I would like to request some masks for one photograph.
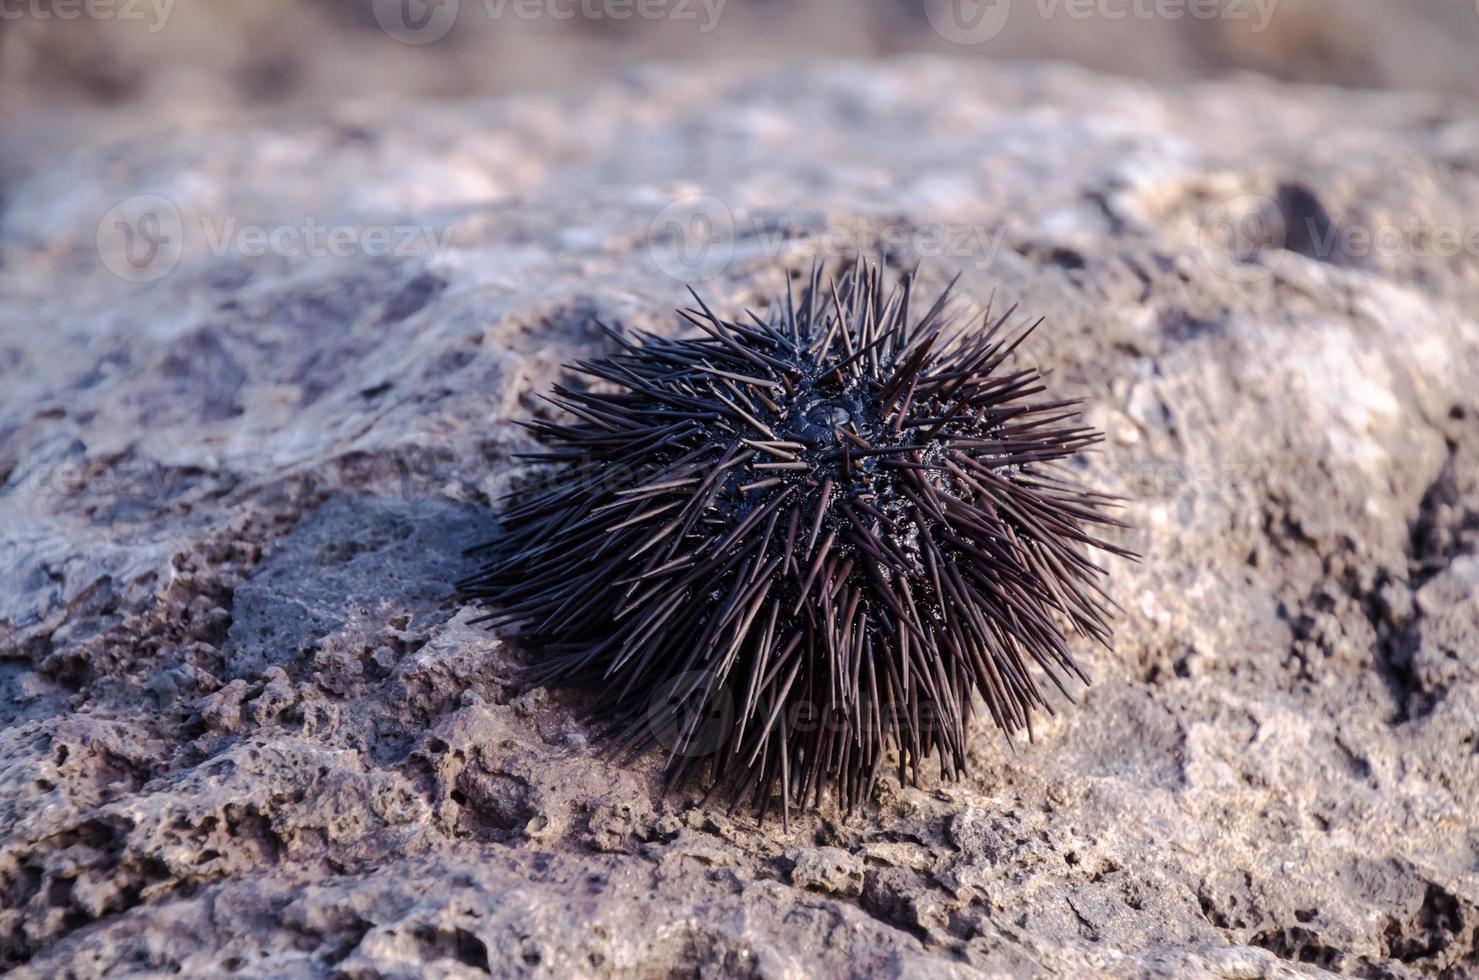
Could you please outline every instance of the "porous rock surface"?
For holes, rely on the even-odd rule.
[[[19,977],[126,975],[362,977],[591,976],[1467,976],[1479,956],[1479,257],[1434,244],[1436,227],[1479,228],[1479,130],[1471,106],[1431,98],[1292,88],[1245,79],[1164,91],[1057,67],[994,68],[918,60],[776,71],[646,71],[575,96],[427,106],[392,116],[356,105],[247,127],[179,132],[73,160],[9,189],[0,237],[0,965]],[[573,692],[516,689],[517,651],[445,599],[528,446],[516,425],[567,361],[605,349],[594,322],[672,332],[687,277],[724,313],[761,304],[812,257],[881,252],[983,305],[993,292],[1048,320],[1026,349],[1109,435],[1085,477],[1129,498],[1127,542],[1145,561],[1110,565],[1123,613],[1112,649],[1078,649],[1096,683],[1015,747],[978,724],[968,781],[908,788],[886,779],[872,807],[848,820],[826,808],[782,826],[657,789],[658,760],[606,761]],[[265,228],[419,226],[447,245],[382,256],[377,248],[236,247],[232,222]],[[179,211],[154,262],[121,266],[111,226],[157,194]],[[1398,228],[1374,251],[1329,235]]]

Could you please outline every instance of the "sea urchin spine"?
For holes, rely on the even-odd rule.
[[[616,746],[638,751],[660,743],[669,750],[668,784],[700,767],[737,802],[751,799],[763,815],[777,794],[786,813],[830,788],[848,810],[869,795],[890,747],[897,749],[899,778],[917,783],[922,762],[937,752],[943,777],[963,774],[976,697],[1007,736],[1029,727],[1034,709],[1052,710],[1034,677],[1087,679],[1068,652],[1066,630],[1107,643],[1111,605],[1089,550],[1130,555],[1095,535],[1113,498],[1083,488],[1059,463],[1102,438],[1078,422],[1077,402],[1049,398],[1039,371],[1013,364],[1013,352],[1037,324],[1012,333],[1013,310],[958,329],[949,287],[919,316],[910,277],[886,292],[881,271],[860,264],[826,287],[816,268],[798,299],[790,289],[761,317],[723,321],[695,294],[699,309],[681,312],[700,335],[676,340],[639,332],[635,342],[608,330],[618,352],[574,367],[598,383],[592,391],[556,387],[553,403],[573,418],[528,423],[544,451],[530,454],[549,479],[515,494],[503,518],[504,534],[482,548],[487,563],[460,586],[497,624],[523,623],[538,683],[594,682]]]

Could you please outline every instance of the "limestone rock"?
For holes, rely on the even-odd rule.
[[[1039,64],[996,67],[920,59],[750,74],[738,69],[644,71],[583,93],[387,110],[368,105],[167,135],[72,159],[8,188],[0,227],[0,791],[0,962],[20,977],[156,974],[326,977],[754,975],[1463,976],[1479,956],[1479,698],[1474,694],[1479,301],[1479,126],[1444,99],[1278,86],[1250,78],[1165,89]],[[983,304],[993,293],[1047,319],[1026,350],[1110,437],[1084,476],[1123,496],[1142,564],[1112,563],[1111,586],[1125,608],[1112,649],[1078,649],[1097,682],[1014,747],[976,725],[968,781],[906,788],[888,778],[864,813],[793,814],[789,826],[703,805],[691,786],[660,798],[656,759],[607,760],[576,691],[520,691],[517,649],[445,600],[529,446],[517,426],[567,361],[604,350],[595,321],[673,332],[688,280],[727,313],[762,303],[813,260],[858,252],[912,266]]]

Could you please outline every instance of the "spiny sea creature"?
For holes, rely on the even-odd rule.
[[[945,779],[965,772],[969,725],[979,702],[1008,737],[1031,727],[1033,710],[1053,711],[1036,674],[1063,690],[1070,676],[1088,682],[1065,642],[1069,630],[1107,644],[1112,606],[1091,551],[1134,557],[1096,535],[1096,526],[1122,525],[1105,511],[1117,499],[1085,488],[1062,463],[1103,437],[1079,422],[1078,402],[1049,397],[1039,371],[1015,363],[1015,350],[1037,325],[1009,329],[1017,310],[964,321],[947,287],[921,315],[910,275],[887,288],[881,270],[858,263],[824,286],[822,269],[743,323],[721,320],[695,292],[697,307],[679,313],[698,333],[682,339],[604,329],[617,352],[573,366],[595,384],[587,391],[557,385],[551,402],[570,418],[527,422],[543,451],[527,455],[546,477],[514,493],[502,518],[503,534],[479,549],[487,563],[459,586],[464,596],[492,609],[483,620],[523,624],[522,638],[537,656],[530,683],[589,683],[615,751],[666,747],[668,785],[700,770],[736,804],[749,799],[764,814],[778,797],[784,815],[831,790],[848,811],[870,796],[889,751],[896,750],[899,780],[915,783],[933,753]]]

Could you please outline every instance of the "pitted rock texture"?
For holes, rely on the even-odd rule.
[[[370,106],[164,136],[57,165],[10,189],[0,219],[0,787],[0,965],[21,977],[128,975],[360,977],[591,976],[1467,976],[1479,967],[1479,323],[1479,256],[1436,232],[1479,228],[1479,124],[1465,103],[1238,81],[1165,90],[1049,67],[988,68],[915,60],[749,75],[737,70],[644,72],[579,95],[423,106],[387,117]],[[867,811],[845,821],[827,808],[781,826],[657,790],[657,759],[607,760],[576,691],[519,690],[515,638],[487,633],[447,598],[529,446],[517,426],[567,361],[605,349],[596,323],[674,333],[686,278],[725,314],[762,303],[813,260],[860,251],[949,279],[982,306],[994,292],[1048,319],[1026,350],[1110,437],[1086,477],[1129,498],[1127,543],[1146,558],[1110,567],[1124,611],[1112,649],[1077,649],[1096,683],[1012,747],[979,726],[968,781],[904,789],[888,779]],[[240,229],[346,229],[352,246],[337,255],[285,234],[261,250]],[[113,229],[121,219],[158,248],[131,266]],[[420,243],[403,250],[370,248],[370,227]],[[1394,230],[1363,250],[1352,232]]]

